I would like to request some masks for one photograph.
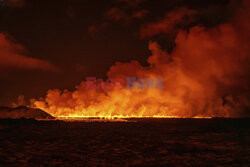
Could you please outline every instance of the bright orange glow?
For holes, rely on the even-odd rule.
[[[126,80],[126,77],[132,77],[152,79],[160,78],[163,79],[163,89],[149,89],[145,90],[133,89],[126,89],[126,84],[124,89],[116,90],[91,90],[85,89],[87,82],[83,82],[72,92],[67,90],[61,91],[57,89],[48,91],[46,98],[42,98],[39,100],[32,100],[32,107],[37,107],[47,112],[56,117],[88,117],[113,118],[142,118],[146,117],[161,118],[198,118],[221,117],[240,117],[250,107],[249,94],[249,66],[250,62],[249,55],[250,51],[249,30],[249,22],[247,18],[250,16],[249,9],[249,5],[245,5],[245,8],[240,9],[244,14],[236,15],[235,20],[231,23],[221,25],[208,29],[201,27],[193,27],[188,32],[184,31],[180,31],[175,39],[176,46],[171,54],[162,49],[157,42],[149,42],[149,49],[153,54],[147,58],[148,66],[143,66],[137,61],[132,61],[129,63],[122,63],[118,62],[110,68],[107,74],[108,78],[122,79]]]
[[[70,120],[87,119],[91,118],[98,119],[112,120],[117,119],[131,119],[144,118],[142,119],[147,118],[181,118],[183,117],[169,116],[154,115],[152,116],[136,116],[130,115],[132,116],[114,115],[115,116],[108,115],[110,116],[104,115],[105,116],[99,115],[94,117],[92,116],[86,116],[74,115],[70,115],[68,116],[58,116],[57,119],[62,120],[66,120],[70,119]],[[195,119],[211,119],[211,117],[200,117],[196,116],[198,117],[192,117]]]

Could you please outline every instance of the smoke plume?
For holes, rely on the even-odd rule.
[[[7,68],[14,68],[33,69],[37,69],[49,71],[57,71],[57,68],[50,63],[49,61],[45,60],[38,59],[30,57],[23,55],[23,54],[25,51],[24,47],[10,39],[11,38],[7,35],[2,33],[0,33],[0,67]]]
[[[249,2],[244,1],[243,6],[237,13],[232,22],[214,27],[209,29],[199,26],[192,27],[189,31],[179,31],[175,41],[176,46],[171,54],[162,49],[158,43],[154,41],[149,41],[149,49],[152,53],[147,60],[150,66],[142,66],[138,61],[132,61],[129,63],[122,63],[118,62],[110,68],[107,74],[109,78],[120,78],[124,79],[127,77],[148,78],[163,78],[163,89],[158,90],[154,89],[142,90],[138,89],[104,90],[89,90],[85,89],[86,81],[77,86],[75,91],[71,92],[67,90],[62,91],[58,90],[49,90],[46,97],[39,100],[32,100],[32,105],[46,111],[55,116],[67,116],[71,115],[86,116],[112,116],[116,115],[131,116],[165,116],[188,117],[240,117],[249,116],[249,62],[249,32],[250,28],[249,21]],[[148,37],[159,32],[164,32],[169,30],[169,26],[150,26],[150,32],[145,30],[146,34]],[[180,15],[174,16],[175,12],[171,12],[170,28],[180,17]],[[190,11],[187,8],[183,11]]]

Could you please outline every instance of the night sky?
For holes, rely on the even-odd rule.
[[[205,1],[197,0],[51,0],[0,0],[0,31],[1,35],[0,42],[0,105],[10,105],[17,100],[19,95],[24,95],[27,102],[30,98],[38,98],[45,95],[47,90],[56,88],[73,90],[77,84],[89,77],[94,76],[100,78],[106,78],[106,74],[110,67],[117,62],[129,62],[132,60],[138,60],[142,65],[147,66],[147,59],[151,54],[148,48],[149,41],[157,41],[161,47],[171,53],[175,45],[175,38],[178,30],[183,30],[188,31],[190,27],[197,25],[201,25],[205,27],[212,27],[220,24],[229,22],[241,3],[239,0],[232,1],[226,0],[209,0]],[[173,21],[166,32],[153,32],[146,31],[149,24],[160,22],[168,12],[179,9],[184,8],[183,13],[180,18]],[[17,56],[15,60],[10,58],[13,55]]]

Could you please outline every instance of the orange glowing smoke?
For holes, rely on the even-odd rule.
[[[126,89],[116,90],[86,90],[85,87],[86,82],[82,82],[73,92],[66,90],[62,91],[58,90],[49,90],[46,97],[39,100],[32,100],[32,105],[42,109],[55,116],[96,116],[109,117],[116,116],[120,117],[141,116],[168,117],[238,117],[247,114],[246,110],[249,109],[249,58],[249,42],[250,36],[249,32],[250,28],[249,21],[250,16],[249,11],[249,2],[244,1],[244,8],[241,8],[232,23],[225,24],[209,29],[202,27],[194,27],[190,29],[188,33],[184,31],[180,31],[175,39],[176,47],[171,54],[161,49],[157,42],[149,42],[149,50],[153,53],[148,59],[149,66],[143,67],[138,61],[132,61],[129,63],[117,63],[111,67],[107,74],[109,78],[122,78],[135,76],[139,78],[161,78],[164,80],[163,89],[135,90]]]
[[[37,69],[49,71],[58,71],[59,69],[49,62],[50,61],[35,58],[29,57],[24,55],[25,49],[22,45],[18,44],[14,41],[12,39],[9,35],[4,33],[0,33],[0,67],[7,68],[13,68],[32,69]]]

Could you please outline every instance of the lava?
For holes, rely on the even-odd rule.
[[[147,58],[148,66],[143,66],[137,61],[133,61],[126,63],[116,62],[107,73],[108,78],[113,78],[126,79],[126,77],[149,78],[147,79],[162,78],[164,87],[161,89],[131,89],[97,90],[85,89],[87,83],[84,81],[73,91],[55,89],[48,91],[46,97],[38,100],[32,99],[30,105],[41,109],[56,117],[100,117],[104,118],[149,117],[177,117],[181,118],[208,117],[241,117],[246,115],[250,107],[249,94],[249,59],[250,47],[249,34],[249,19],[250,13],[248,1],[244,1],[243,6],[239,10],[234,18],[230,23],[223,24],[210,28],[206,28],[199,26],[191,27],[188,32],[181,29],[177,35],[175,41],[176,46],[170,54],[159,46],[158,42],[149,41],[149,49],[153,54]]]

